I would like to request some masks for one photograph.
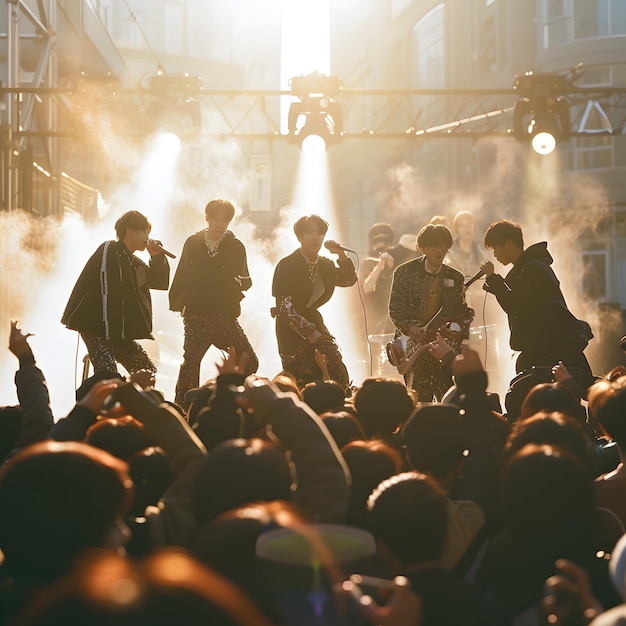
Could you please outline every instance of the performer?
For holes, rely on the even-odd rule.
[[[435,339],[435,330],[446,332],[445,326],[449,327],[446,337],[455,354],[460,353],[462,340],[468,337],[473,311],[467,307],[464,296],[463,275],[443,262],[446,255],[452,244],[452,236],[448,228],[441,224],[428,224],[419,231],[417,238],[417,247],[423,255],[395,268],[389,304],[390,316],[397,330],[396,335],[403,334],[410,338],[414,346],[422,346]],[[452,384],[450,369],[426,350],[418,356],[412,368],[404,377],[407,385],[416,391],[420,402],[439,400]],[[423,329],[429,320],[439,312],[436,325],[427,332]]]
[[[394,259],[388,252],[392,247],[395,233],[391,225],[386,223],[376,223],[370,229],[368,235],[369,245],[368,256],[362,260],[359,270],[359,283],[362,291],[366,314],[367,330],[368,334],[393,333],[393,326],[388,315],[388,305],[393,273]]]
[[[457,213],[453,219],[453,228],[456,236],[444,262],[464,274],[466,280],[470,278],[485,258],[484,250],[475,239],[476,224],[474,215],[469,211],[465,210]],[[482,310],[485,314],[484,303],[486,294],[482,291],[480,282],[475,282],[466,289],[465,297],[468,305],[475,310]]]
[[[137,343],[136,339],[154,339],[152,332],[152,309],[150,289],[167,290],[169,283],[169,264],[160,242],[148,239],[152,224],[139,211],[127,211],[115,223],[117,241],[107,241],[100,245],[84,267],[74,287],[61,320],[64,325],[79,332],[86,346],[95,372],[106,371],[117,372],[117,361],[130,373],[143,369],[156,373],[156,367],[142,347]],[[148,266],[134,252],[146,250],[151,254]]]
[[[484,252],[474,238],[476,227],[475,216],[469,211],[465,210],[457,213],[453,219],[453,226],[456,236],[449,251],[445,261],[447,264],[462,272],[467,279],[473,274],[479,265],[484,259]]]
[[[175,402],[186,409],[189,403],[185,398],[187,391],[198,387],[202,359],[211,345],[225,351],[231,346],[239,357],[247,354],[246,376],[258,370],[258,358],[237,319],[241,312],[240,303],[252,283],[248,270],[246,250],[243,244],[228,228],[235,214],[235,208],[228,200],[214,199],[205,206],[205,218],[209,226],[186,239],[169,294],[170,310],[182,313],[184,324],[184,359],[180,369],[175,392]]]
[[[480,270],[487,276],[483,288],[496,296],[499,304],[507,314],[510,331],[510,347],[520,353],[516,362],[516,372],[520,373],[536,366],[554,367],[561,361],[577,380],[586,389],[593,380],[590,367],[583,351],[593,336],[588,323],[578,319],[569,311],[560,287],[559,281],[551,267],[553,259],[548,251],[546,242],[535,243],[524,250],[523,234],[520,225],[507,220],[494,222],[487,230],[484,237],[484,247],[493,250],[494,257],[503,265],[514,264],[504,279],[494,272],[494,264],[488,260],[481,263]]]
[[[349,287],[356,283],[357,277],[353,263],[338,243],[328,240],[324,245],[333,254],[338,255],[338,266],[329,259],[318,255],[329,224],[316,214],[300,218],[294,225],[294,231],[301,245],[295,252],[279,261],[273,277],[273,295],[276,299],[276,308],[272,308],[272,315],[276,317],[276,332],[279,352],[284,369],[294,376],[300,387],[309,382],[323,379],[319,361],[325,362],[329,376],[347,390],[349,385],[349,376],[336,343],[317,308],[329,301],[336,287]]]

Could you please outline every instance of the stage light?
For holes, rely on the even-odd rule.
[[[324,139],[320,135],[312,134],[303,138],[301,145],[302,152],[310,156],[318,156],[322,154],[326,151],[326,143]]]
[[[288,124],[289,140],[294,143],[300,143],[301,149],[309,154],[322,154],[328,146],[340,142],[343,134],[343,123],[341,107],[332,97],[341,89],[341,80],[336,77],[327,77],[316,73],[308,76],[292,78],[289,82],[294,93],[300,99],[290,105],[288,116]]]
[[[547,155],[554,151],[557,143],[556,138],[549,132],[542,131],[534,134],[531,141],[531,145],[534,151],[541,155]]]
[[[550,97],[532,100],[524,98],[515,103],[514,110],[514,127],[515,137],[519,140],[529,140],[534,151],[541,155],[547,155],[554,151],[559,142],[568,139],[570,135],[569,124],[570,120],[569,113],[569,108],[565,99]]]
[[[570,135],[570,117],[569,106],[565,98],[571,82],[567,77],[559,74],[535,74],[531,71],[524,74],[516,76],[514,88],[523,96],[514,104],[514,129],[515,137],[519,140],[529,140],[532,147],[538,154],[545,155],[552,153],[559,142],[568,139]]]
[[[562,127],[559,115],[555,109],[555,102],[550,102],[549,105],[536,111],[534,119],[530,123],[528,131],[531,136],[531,146],[535,152],[541,155],[547,155],[554,151],[559,140],[563,138],[567,133]]]

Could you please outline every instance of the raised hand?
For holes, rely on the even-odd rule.
[[[461,376],[472,372],[484,370],[478,352],[469,347],[469,343],[467,340],[463,342],[461,354],[455,358],[451,365],[452,371],[455,376]]]
[[[223,360],[221,364],[219,363],[216,364],[219,374],[234,373],[238,373],[245,374],[249,360],[249,355],[245,352],[238,358],[234,347],[230,345],[224,355]]]
[[[542,608],[548,624],[559,626],[567,626],[571,624],[588,624],[602,609],[592,593],[588,575],[585,570],[573,562],[565,559],[558,559],[555,565],[560,572],[546,580],[544,597],[542,601]]]
[[[18,328],[19,320],[12,320],[10,324],[9,349],[18,359],[24,354],[32,351],[26,339],[34,335],[31,333],[24,334],[21,329]]]
[[[154,387],[156,381],[154,373],[151,371],[146,369],[142,369],[137,371],[130,374],[129,379],[133,382],[139,385],[144,390]]]
[[[552,367],[551,371],[555,382],[560,382],[573,378],[569,372],[564,365],[562,361],[559,361],[558,364]]]
[[[492,262],[488,260],[484,260],[479,267],[479,268],[484,274],[487,277],[493,274],[495,270]]]
[[[103,406],[106,400],[117,388],[121,384],[126,384],[120,379],[106,379],[96,382],[86,395],[76,404],[85,407],[97,414],[106,414],[107,416],[114,417],[113,413],[119,414],[115,410],[108,412],[104,410]],[[125,410],[118,415],[125,415],[128,413]]]

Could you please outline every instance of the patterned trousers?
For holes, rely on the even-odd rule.
[[[431,402],[435,401],[440,402],[443,396],[453,383],[449,369],[444,366],[441,362],[428,353],[418,356],[414,367],[408,375],[405,375],[405,383],[417,393],[418,402]]]
[[[330,379],[335,381],[346,391],[350,385],[349,375],[337,345],[331,336],[324,335],[313,344],[304,341],[295,354],[287,356],[280,354],[284,370],[292,375],[296,380],[300,388],[310,382],[323,380],[322,372],[315,359],[315,350],[319,352],[326,361],[326,365]]]
[[[106,371],[117,372],[117,363],[121,364],[129,374],[144,369],[156,373],[157,368],[141,345],[136,340],[124,339],[108,340],[101,336],[92,333],[80,332],[81,337],[87,348],[89,356],[95,372]]]
[[[250,343],[236,317],[223,314],[211,314],[195,313],[184,316],[184,359],[180,369],[176,387],[175,402],[180,406],[187,410],[189,402],[185,402],[185,396],[188,391],[199,387],[200,368],[202,359],[211,345],[215,345],[218,349],[225,350],[232,346],[238,356],[247,353],[249,358],[247,369],[244,373],[246,376],[255,373],[258,368],[258,359]]]

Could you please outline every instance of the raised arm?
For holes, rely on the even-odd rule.
[[[252,408],[258,421],[267,425],[271,433],[279,439],[281,446],[288,450],[296,468],[297,485],[293,500],[307,511],[315,522],[340,523],[345,521],[350,480],[349,471],[332,437],[318,416],[292,393],[282,393],[268,381],[249,377],[246,381],[242,402],[247,406]]]
[[[12,321],[10,326],[9,349],[18,359],[19,367],[15,375],[15,382],[18,399],[22,413],[22,425],[21,432],[14,450],[45,439],[53,423],[53,416],[51,411],[49,394],[45,378],[42,371],[36,366],[34,354],[28,342],[31,333],[24,334],[18,326],[18,321]]]

